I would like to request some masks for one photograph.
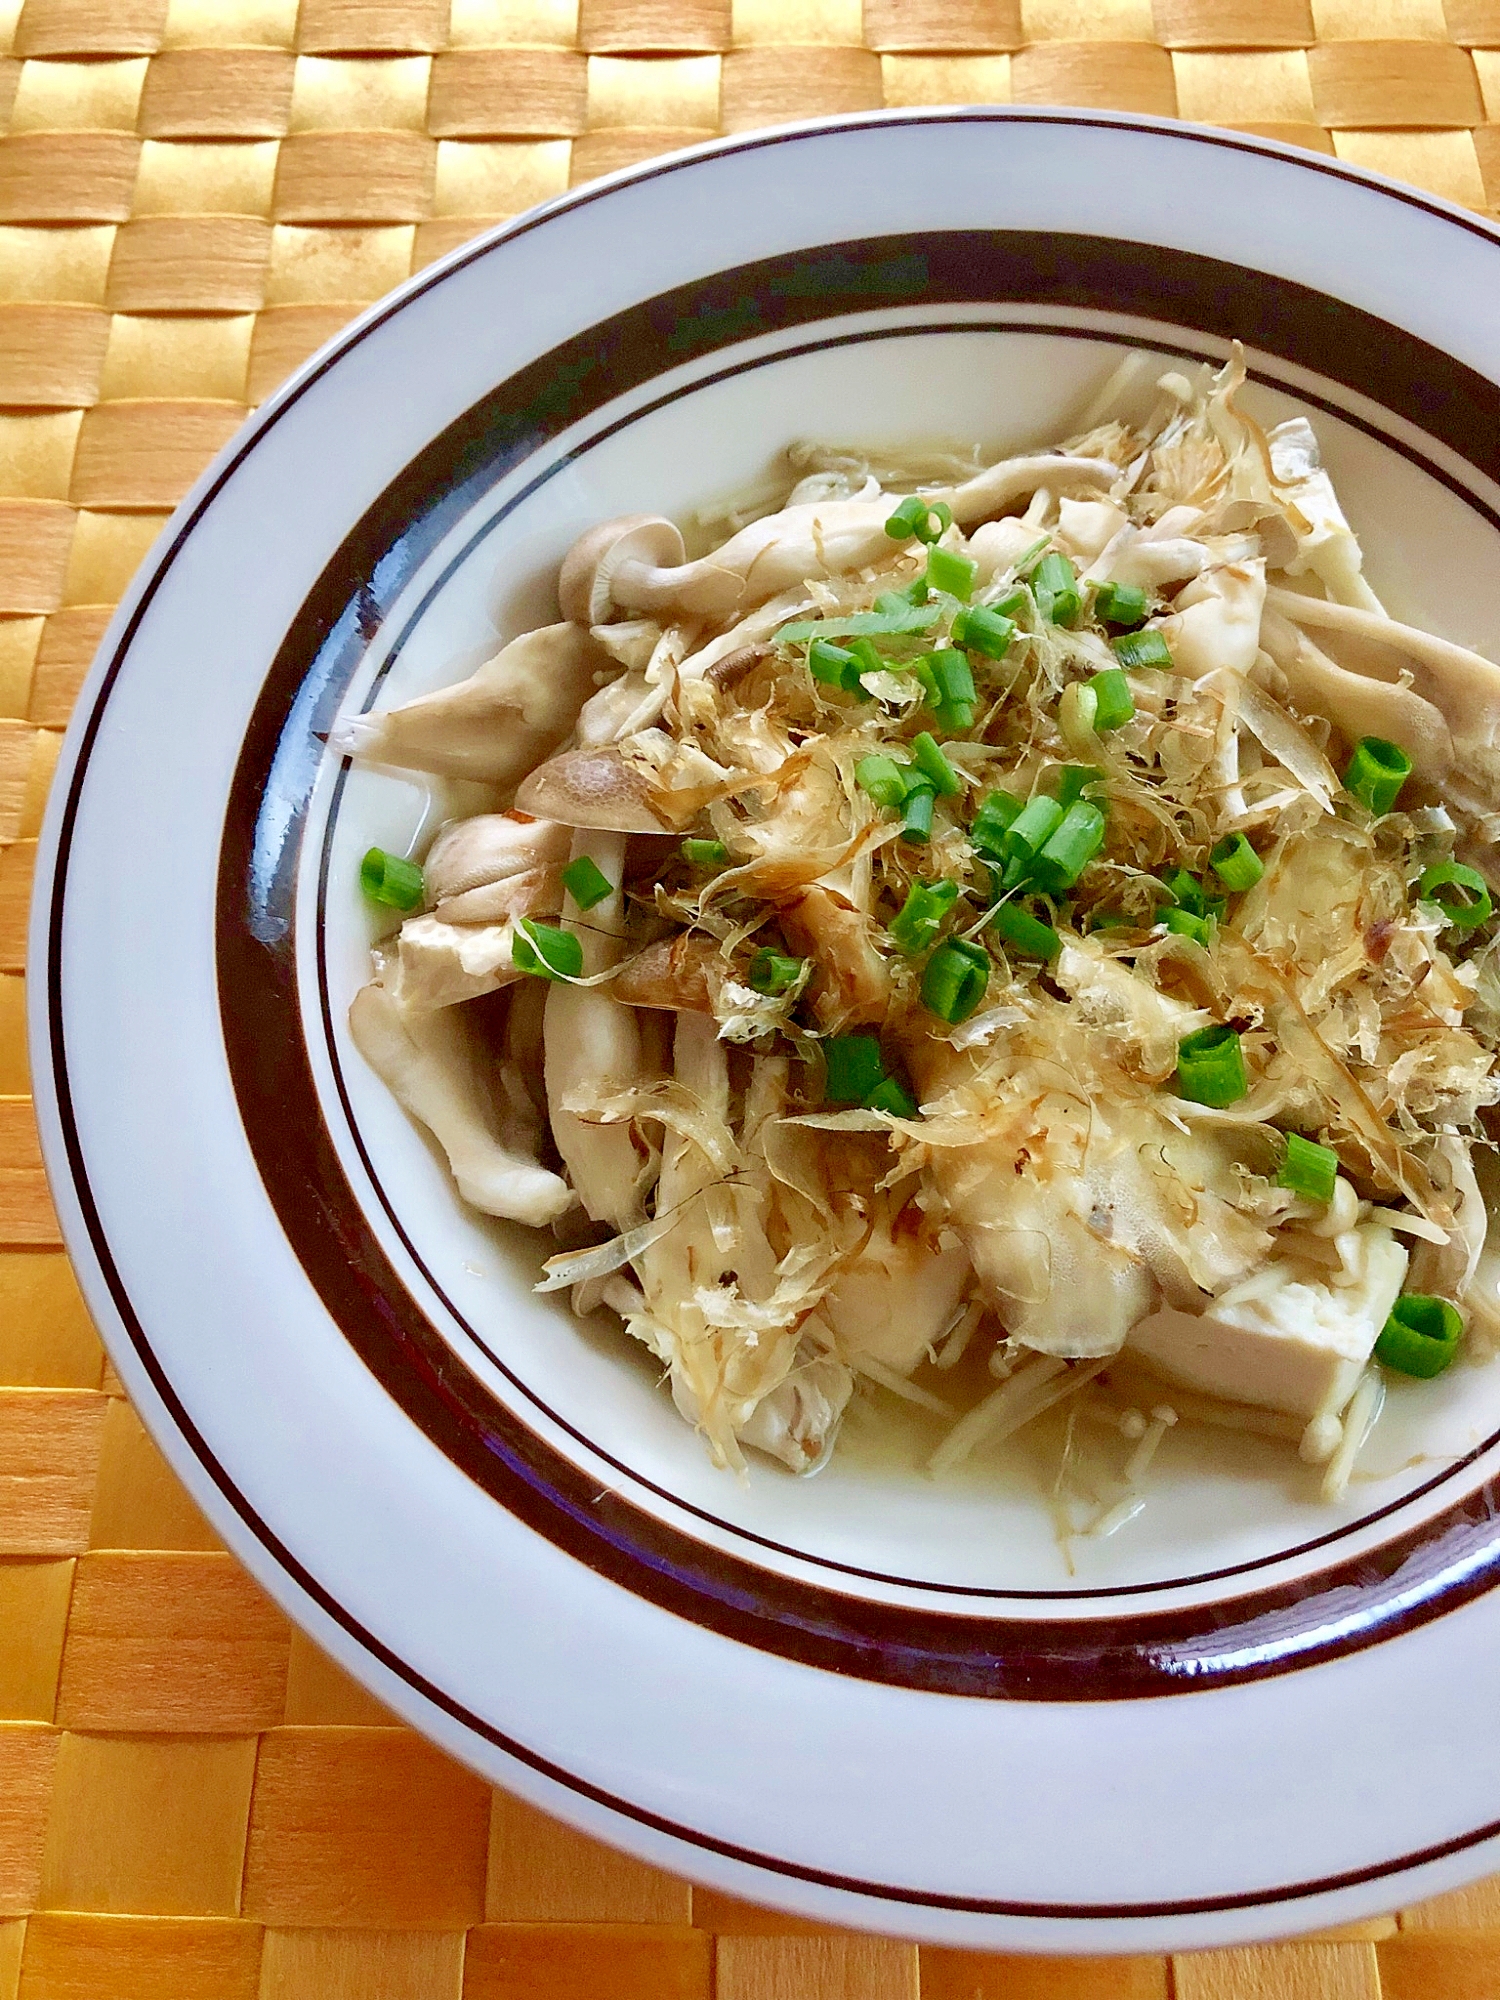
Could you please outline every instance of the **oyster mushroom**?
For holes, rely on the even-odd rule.
[[[427,1128],[442,1146],[463,1199],[486,1213],[535,1226],[549,1225],[572,1205],[573,1194],[564,1181],[518,1148],[505,1144],[499,1129],[497,1107],[485,1087],[476,1054],[462,1018],[452,1013],[431,1014],[414,1021],[402,1015],[388,990],[374,982],[355,995],[348,1022],[357,1049],[411,1117]]]
[[[641,1220],[640,1162],[629,1123],[590,1122],[585,1108],[640,1081],[644,1072],[641,1040],[634,1013],[602,987],[578,987],[556,982],[549,989],[544,1020],[545,1080],[553,1137],[589,1217],[625,1230]],[[586,975],[605,970],[620,957],[624,924],[623,880],[626,842],[622,835],[584,831],[573,838],[573,858],[590,858],[615,888],[581,918],[570,900],[565,905],[566,924],[582,941]]]
[[[623,834],[663,832],[663,822],[650,803],[650,791],[638,768],[628,762],[616,745],[608,744],[593,748],[577,748],[561,752],[532,771],[517,788],[517,803],[522,809],[567,825]]]
[[[712,1014],[715,1010],[715,1000],[728,971],[715,939],[682,931],[651,944],[624,965],[610,990],[619,1003],[631,1006]]]
[[[871,920],[821,887],[810,888],[782,912],[782,926],[792,950],[815,961],[807,991],[819,1026],[830,1032],[884,1019],[889,1000],[890,982],[888,967],[873,943]]]
[[[1285,675],[1293,702],[1305,712],[1326,717],[1353,743],[1368,735],[1400,743],[1411,756],[1415,770],[1428,782],[1439,782],[1453,766],[1453,738],[1441,710],[1405,685],[1358,673],[1335,663],[1289,621],[1272,612],[1263,623],[1265,649]]]
[[[1256,560],[1226,565],[1202,572],[1178,594],[1172,615],[1159,622],[1171,649],[1176,670],[1195,679],[1216,667],[1229,667],[1242,674],[1250,672],[1260,648],[1260,625],[1267,594],[1264,561]]]
[[[424,863],[424,887],[429,906],[442,921],[452,924],[492,923],[561,906],[560,870],[568,855],[572,829],[555,822],[506,814],[483,814],[451,823],[439,833]]]
[[[571,547],[559,572],[558,599],[563,616],[580,626],[605,625],[622,603],[649,609],[653,602],[646,577],[661,570],[677,571],[685,562],[685,547],[681,531],[666,517],[638,514],[620,517],[588,529]]]
[[[502,786],[514,784],[569,736],[584,702],[596,691],[595,673],[612,664],[584,629],[565,622],[520,635],[466,680],[396,708],[346,720],[329,735],[333,749],[366,761]]]

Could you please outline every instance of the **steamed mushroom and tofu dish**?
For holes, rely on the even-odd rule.
[[[751,1447],[803,1472],[826,1460],[852,1397],[928,1411],[940,1471],[1056,1409],[1117,1438],[1117,1465],[1092,1487],[1096,1531],[1122,1520],[1157,1441],[1176,1422],[1262,1432],[1305,1461],[1311,1486],[1337,1499],[1393,1375],[1424,1378],[1493,1348],[1500,1308],[1486,1247],[1486,1117],[1500,1099],[1495,834],[1500,825],[1500,666],[1386,612],[1302,416],[1263,429],[1245,412],[1239,355],[1216,374],[1127,368],[1105,418],[1066,442],[1000,460],[792,447],[780,483],[704,526],[637,514],[590,529],[561,564],[558,622],[514,639],[464,683],[344,725],[335,748],[371,763],[487,785],[489,808],[445,825],[419,862],[372,849],[362,879],[392,923],[350,1015],[357,1048],[446,1153],[461,1197],[478,1209],[554,1232],[541,1289],[570,1288],[577,1311],[610,1307],[659,1362],[679,1412],[729,1468]]]

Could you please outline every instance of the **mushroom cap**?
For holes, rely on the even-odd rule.
[[[679,528],[664,517],[640,514],[620,517],[591,528],[574,542],[560,569],[558,587],[559,606],[565,619],[588,626],[606,622],[615,608],[610,588],[613,577],[622,562],[637,562],[649,567],[676,567],[685,560],[685,545]]]
[[[536,768],[522,783],[516,796],[520,809],[571,827],[585,827],[629,833],[662,833],[663,819],[648,804],[646,787],[639,775],[626,763],[614,745],[564,751]]]
[[[569,828],[538,818],[518,818],[508,814],[484,813],[449,823],[437,836],[427,854],[423,875],[430,905],[550,863],[566,861],[571,836]]]

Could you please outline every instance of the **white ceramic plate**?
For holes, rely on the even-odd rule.
[[[341,766],[321,741],[333,718],[455,679],[495,641],[546,617],[557,560],[583,525],[620,510],[683,511],[754,479],[790,439],[949,436],[1001,446],[1059,432],[1127,346],[1215,359],[1241,336],[1263,410],[1308,409],[1392,607],[1492,653],[1500,646],[1500,235],[1469,214],[1322,160],[1231,135],[1094,114],[984,110],[795,127],[679,155],[558,201],[439,264],[358,320],[251,421],[179,509],[110,628],[67,741],[42,844],[30,961],[37,1105],[58,1205],[87,1296],[135,1402],[220,1533],[296,1619],[391,1706],[483,1773],[608,1840],[743,1896],[848,1924],[1009,1950],[1154,1950],[1287,1933],[1387,1909],[1500,1866],[1496,1475],[1500,1377],[1469,1369],[1399,1401],[1364,1481],[1338,1511],[1315,1508],[1291,1459],[1172,1442],[1148,1513],[1066,1567],[1030,1469],[933,1486],[902,1454],[851,1453],[817,1481],[716,1475],[618,1329],[581,1327],[529,1291],[539,1246],[463,1210],[432,1152],[353,1053],[342,1023],[372,935],[354,883],[365,845],[405,846],[430,806],[419,786]]]

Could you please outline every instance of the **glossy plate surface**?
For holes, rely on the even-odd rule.
[[[1129,346],[1191,361],[1246,342],[1258,414],[1309,413],[1390,608],[1497,656],[1500,633],[1500,322],[1475,307],[1500,281],[1500,236],[1461,210],[1253,140],[1094,114],[957,112],[799,127],[680,155],[557,202],[435,267],[359,320],[256,415],[179,510],[112,625],[70,731],[41,849],[31,963],[36,1101],[60,1213],[88,1298],[134,1400],[218,1530],[290,1612],[385,1701],[484,1773],[601,1836],[740,1895],[852,1924],[1005,1949],[1150,1950],[1294,1932],[1391,1907],[1500,1866],[1500,1738],[1487,1696],[1500,1621],[1492,1481],[1500,1467],[1500,1371],[1469,1369],[1394,1402],[1346,1506],[1320,1510],[1290,1457],[1173,1439],[1147,1513],[1109,1542],[1058,1549],[1035,1464],[937,1486],[917,1475],[918,1441],[852,1451],[816,1481],[716,1475],[624,1339],[531,1295],[538,1245],[464,1211],[430,1149],[357,1058],[342,1023],[372,936],[354,884],[366,845],[404,846],[442,799],[324,752],[331,721],[457,678],[504,637],[546,618],[556,563],[580,527],[616,511],[685,512],[756,480],[791,439],[975,438],[996,449],[1061,433]]]

